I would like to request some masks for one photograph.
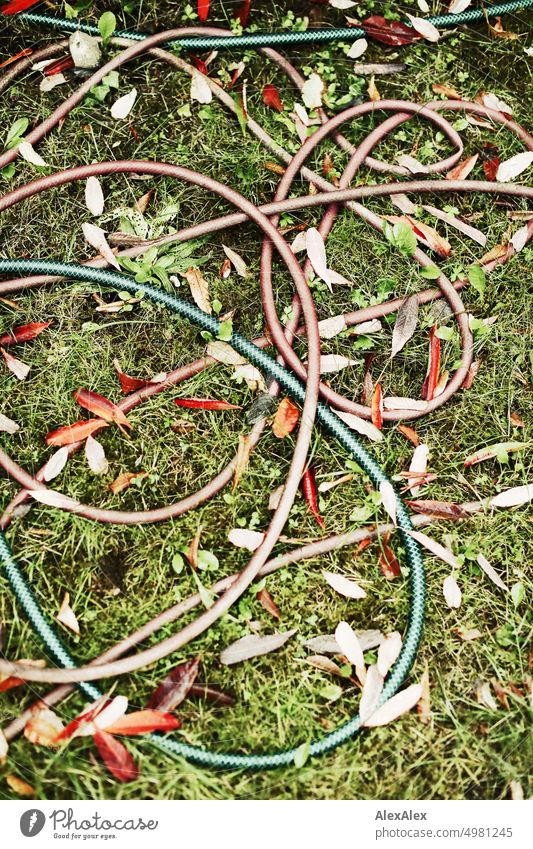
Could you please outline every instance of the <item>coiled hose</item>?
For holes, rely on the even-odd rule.
[[[366,31],[359,27],[341,27],[339,28],[316,28],[302,31],[263,32],[225,36],[199,36],[180,39],[179,43],[173,42],[183,50],[199,51],[221,49],[233,49],[238,50],[263,47],[285,47],[299,45],[322,44],[338,41],[351,42],[367,35]],[[507,2],[481,8],[470,8],[458,14],[447,14],[427,17],[428,21],[438,28],[447,28],[475,22],[487,17],[494,17],[533,6],[533,0],[511,0]],[[99,31],[97,26],[51,15],[32,12],[18,14],[19,19],[35,25],[52,27],[67,32],[82,31],[89,34],[99,36]],[[129,29],[115,32],[116,37],[121,37],[139,42],[148,36]]]

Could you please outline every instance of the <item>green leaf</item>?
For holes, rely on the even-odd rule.
[[[228,320],[220,323],[220,327],[217,336],[218,339],[224,341],[230,341],[233,331],[232,320]]]
[[[468,278],[471,286],[482,296],[484,295],[486,288],[486,276],[484,271],[480,265],[472,265],[468,270]]]
[[[200,549],[197,556],[198,564],[198,568],[201,569],[218,568],[219,564],[219,561],[216,555],[210,551],[206,550]]]
[[[24,117],[23,117],[16,120],[12,125],[8,131],[5,144],[8,146],[13,142],[18,143],[19,139],[26,131],[29,125],[29,119]]]
[[[444,326],[437,329],[435,334],[439,339],[447,341],[453,338],[455,331],[453,327],[448,327]]]
[[[175,553],[172,559],[172,568],[176,574],[180,574],[184,567],[184,557],[179,553]]]
[[[303,767],[308,759],[310,746],[309,742],[307,742],[298,747],[299,748],[295,751],[294,758],[294,765],[298,768]]]
[[[417,245],[416,238],[412,229],[406,222],[400,221],[395,224],[393,228],[394,236],[396,245],[402,254],[406,256],[411,256],[415,253]]]
[[[332,683],[328,683],[320,689],[319,694],[325,699],[329,701],[334,701],[339,699],[342,695],[343,691],[341,687]]]
[[[525,596],[525,591],[524,586],[522,582],[516,582],[511,589],[511,596],[515,607],[518,607],[523,600]]]
[[[437,279],[440,275],[440,271],[438,267],[432,265],[423,268],[420,270],[420,274],[423,278],[428,279],[432,279],[430,280]]]
[[[115,31],[116,27],[116,17],[112,12],[108,11],[101,15],[98,22],[98,28],[104,44],[108,41]]]

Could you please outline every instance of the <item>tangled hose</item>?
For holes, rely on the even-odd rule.
[[[378,170],[404,174],[404,170],[373,159],[370,155],[377,144],[398,125],[415,115],[434,123],[456,148],[452,156],[430,168],[435,174],[448,170],[459,160],[462,152],[461,138],[437,111],[463,109],[487,116],[516,134],[529,150],[533,150],[533,139],[517,124],[496,111],[472,103],[440,102],[422,107],[402,101],[383,101],[354,107],[329,120],[322,114],[323,125],[291,158],[250,118],[247,125],[288,166],[272,202],[259,209],[227,186],[178,166],[135,161],[101,163],[60,172],[16,189],[0,199],[0,211],[43,190],[98,174],[133,172],[165,176],[186,181],[218,194],[236,206],[238,213],[190,227],[166,239],[181,241],[247,220],[255,222],[264,233],[261,261],[261,293],[270,336],[286,365],[275,361],[261,349],[271,342],[261,338],[256,345],[234,332],[229,344],[273,379],[272,395],[281,387],[304,406],[300,429],[284,492],[263,542],[241,574],[219,589],[224,593],[212,607],[172,637],[147,650],[118,662],[119,655],[192,606],[180,605],[153,620],[113,650],[112,663],[104,656],[79,669],[40,609],[3,535],[0,539],[0,558],[18,599],[40,637],[63,670],[42,669],[1,661],[0,672],[35,681],[76,682],[91,699],[100,693],[89,681],[130,671],[164,657],[206,630],[246,589],[262,570],[288,516],[305,465],[314,417],[351,454],[376,487],[387,479],[377,464],[329,406],[317,400],[319,395],[335,408],[369,417],[369,411],[319,384],[320,343],[314,306],[304,273],[276,227],[281,212],[323,204],[328,207],[319,230],[326,237],[342,202],[380,231],[381,219],[354,200],[368,197],[415,191],[485,191],[532,198],[533,192],[521,186],[470,181],[414,181],[354,188],[347,188],[363,162]],[[70,278],[135,293],[141,288],[147,298],[217,336],[220,323],[187,302],[113,272],[90,266],[106,264],[100,260],[81,265],[40,260],[0,260],[0,274],[18,274],[20,278],[0,284],[0,293]],[[412,526],[407,512],[397,496],[398,524],[409,567],[410,613],[402,651],[385,684],[380,704],[395,693],[410,671],[421,636],[424,617],[424,571],[419,548],[409,533]],[[26,138],[34,144],[55,127],[103,76],[146,50],[191,74],[194,70],[178,57],[161,50],[159,46],[196,31],[188,29],[160,33],[130,47],[98,71]],[[271,754],[216,753],[153,734],[150,739],[165,752],[184,757],[203,766],[267,768],[292,764],[297,748]],[[72,509],[87,518],[124,524],[157,521],[177,515],[213,496],[232,478],[232,463],[208,485],[175,505],[141,513],[102,510],[82,505]],[[427,412],[441,405],[462,385],[472,359],[472,340],[458,288],[441,274],[437,282],[458,320],[463,346],[461,365],[441,397],[428,405]],[[330,133],[351,156],[339,190],[307,168],[304,163],[318,143]],[[271,282],[274,246],[288,268],[296,289],[291,321],[284,329],[277,316]],[[342,123],[380,108],[393,114],[355,149],[337,132]],[[41,472],[32,477],[0,450],[0,463],[24,488],[1,517],[3,529],[9,525],[15,504],[27,499],[30,491],[44,487]],[[356,734],[361,724],[358,716],[309,746],[310,756],[325,753]],[[300,174],[322,190],[318,195],[287,199],[294,180]],[[308,361],[304,368],[292,350],[294,335],[304,331],[308,340]],[[207,367],[206,358],[170,374],[166,384],[174,384]],[[262,51],[281,66],[300,88],[304,81],[288,62],[270,49]],[[166,387],[158,386],[139,391],[122,402],[124,411]],[[28,64],[25,59],[8,72],[0,83],[0,91]],[[416,418],[421,411],[386,411],[385,419]],[[344,317],[349,324],[367,320],[368,311],[362,310]],[[377,307],[377,316],[391,312],[402,303],[400,299]],[[234,102],[219,86],[210,86],[228,108]],[[18,156],[16,148],[0,157],[0,168]],[[434,263],[419,249],[414,257],[422,266]],[[54,44],[38,53],[48,56],[64,48]],[[262,424],[253,429],[251,441],[259,440]],[[122,253],[131,256],[146,250],[145,245]],[[69,447],[72,454],[80,447],[79,443]],[[305,327],[298,327],[301,314]],[[421,293],[429,300],[436,295]]]

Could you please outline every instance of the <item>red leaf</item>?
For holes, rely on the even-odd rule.
[[[251,5],[251,0],[246,0],[242,5],[237,13],[237,19],[239,20],[242,27],[246,27],[248,23],[249,14]]]
[[[68,56],[46,66],[43,70],[44,76],[52,76],[75,67],[75,63],[71,56]]]
[[[388,21],[382,15],[368,17],[361,24],[367,35],[383,43],[394,46],[409,44],[416,40],[420,40],[421,36],[411,27],[397,21]]]
[[[106,707],[110,700],[103,695],[90,705],[88,709],[84,711],[62,729],[55,739],[56,744],[65,740],[69,740],[81,726],[90,722]]]
[[[214,410],[243,409],[240,406],[232,404],[223,400],[219,400],[195,398],[180,398],[175,400],[175,404],[180,407],[197,409]]]
[[[14,15],[24,11],[28,9],[37,4],[38,0],[10,0],[7,5],[3,7],[1,11],[2,15]]]
[[[157,710],[146,709],[128,714],[124,716],[112,725],[105,729],[110,734],[134,736],[155,731],[171,731],[180,727],[181,723],[176,717],[169,713],[164,713]]]
[[[0,63],[0,69],[9,66],[15,62],[19,59],[30,56],[34,51],[30,48],[26,48]]]
[[[116,358],[113,362],[114,367],[118,375],[122,390],[124,394],[128,394],[139,389],[147,387],[152,384],[149,380],[139,379],[128,375],[122,372],[118,361]]]
[[[294,430],[299,418],[299,409],[291,402],[289,398],[284,398],[279,405],[277,409],[272,428],[274,436],[280,439],[284,438]]]
[[[200,661],[199,655],[193,660],[180,664],[173,669],[152,694],[147,704],[148,709],[163,711],[170,711],[174,709],[187,697],[196,678]]]
[[[205,75],[208,76],[208,69],[206,63],[201,59],[192,54],[189,54],[191,61],[198,70]]]
[[[75,424],[61,427],[47,434],[45,440],[48,445],[60,446],[72,444],[86,439],[91,435],[100,430],[108,426],[108,423],[102,419],[90,419],[77,422]]]
[[[468,518],[471,514],[459,505],[452,502],[444,502],[432,500],[406,500],[405,503],[418,513],[442,519],[458,520]]]
[[[422,387],[421,394],[422,399],[430,401],[435,397],[435,390],[437,385],[440,372],[440,355],[441,347],[440,340],[436,335],[437,325],[434,325],[430,332],[429,366],[426,378]]]
[[[495,181],[500,161],[498,148],[494,144],[486,143],[481,151],[481,155],[483,162],[483,170],[488,180]]]
[[[382,550],[381,550],[378,562],[383,575],[389,580],[392,580],[400,575],[400,566],[398,561],[394,552],[388,543],[388,535],[382,538],[381,543]]]
[[[383,401],[381,385],[377,383],[374,390],[371,406],[371,419],[374,426],[381,430],[383,425]]]
[[[97,730],[94,735],[94,741],[103,762],[106,767],[117,780],[126,783],[136,779],[139,775],[139,771],[132,757],[124,745],[110,734],[104,731]]]
[[[277,88],[274,85],[268,84],[263,87],[263,101],[265,105],[279,112],[283,112],[283,105]]]
[[[121,426],[132,427],[122,410],[106,398],[90,390],[80,388],[73,393],[74,398],[80,406],[92,413],[109,422],[114,422]]]
[[[44,323],[34,323],[15,327],[9,332],[1,337],[0,338],[0,345],[6,347],[24,342],[29,341],[35,338],[47,328],[50,324],[50,322]]]
[[[203,22],[207,20],[209,14],[210,6],[210,0],[198,0],[197,11],[199,19]]]
[[[11,676],[0,681],[0,693],[5,692],[9,690],[25,684],[25,680]]]
[[[315,473],[312,467],[308,467],[303,476],[302,481],[302,490],[307,504],[312,514],[321,528],[325,527],[324,521],[320,515],[318,507],[318,500]]]

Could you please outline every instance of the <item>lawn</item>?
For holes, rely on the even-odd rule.
[[[427,554],[428,606],[425,636],[409,681],[429,673],[432,716],[424,725],[414,711],[386,727],[370,730],[326,757],[272,773],[214,772],[171,760],[139,739],[126,743],[142,770],[137,781],[120,785],[104,770],[88,737],[56,752],[16,739],[0,772],[0,798],[19,798],[5,779],[14,774],[30,784],[40,799],[354,799],[509,799],[514,781],[529,795],[531,654],[531,511],[526,507],[482,513],[464,522],[435,522],[428,533],[459,555],[462,605],[450,610],[441,589],[451,567]],[[359,629],[403,630],[408,606],[406,574],[388,582],[378,569],[379,543],[358,552],[348,548],[283,568],[265,582],[282,615],[278,624],[257,601],[257,584],[205,635],[161,663],[116,681],[115,693],[128,694],[132,708],[142,707],[157,684],[178,663],[201,654],[201,679],[234,695],[234,706],[224,708],[189,698],[178,709],[181,740],[219,750],[268,751],[307,743],[356,713],[358,686],[309,666],[304,642],[346,620]],[[295,435],[279,441],[268,427],[236,490],[228,488],[200,508],[170,522],[134,527],[109,526],[36,504],[10,526],[8,537],[46,613],[53,619],[66,591],[80,624],[80,637],[62,628],[62,635],[79,662],[86,662],[163,609],[197,591],[197,577],[180,555],[201,527],[200,547],[214,555],[198,574],[205,587],[246,565],[247,553],[226,541],[229,528],[263,529],[269,521],[268,495],[285,479]],[[52,321],[49,329],[17,354],[32,367],[24,383],[2,369],[2,412],[21,425],[16,435],[2,434],[2,446],[28,471],[36,471],[52,453],[43,440],[47,432],[81,417],[71,393],[82,385],[118,402],[122,396],[112,360],[116,357],[127,374],[146,376],[174,369],[204,355],[205,341],[196,330],[143,300],[116,314],[98,312],[93,289],[81,283],[40,288],[13,296],[16,305],[0,302],[0,332],[28,322]],[[430,446],[429,470],[436,475],[423,497],[458,503],[480,499],[533,480],[530,449],[464,469],[464,457],[489,444],[531,440],[533,387],[531,249],[527,248],[489,274],[485,291],[464,290],[465,307],[476,319],[495,318],[475,331],[476,359],[481,365],[472,387],[414,425],[421,441]],[[118,88],[101,101],[92,95],[37,147],[54,170],[112,158],[156,160],[189,166],[233,187],[257,204],[273,198],[278,178],[271,168],[273,157],[220,103],[190,103],[188,76],[146,56],[120,69]],[[168,503],[208,482],[233,456],[255,394],[222,365],[158,395],[131,411],[132,439],[111,427],[99,437],[110,464],[106,476],[92,475],[81,451],[52,485],[72,497],[97,506],[140,510]],[[431,84],[452,84],[466,100],[491,91],[512,107],[514,120],[528,128],[531,61],[524,51],[527,14],[506,16],[505,28],[521,35],[516,40],[490,39],[485,24],[457,29],[435,44],[424,42],[396,49],[372,41],[363,62],[403,61],[406,72],[375,78],[380,96],[423,102],[435,99]],[[327,242],[328,265],[354,282],[352,287],[312,286],[319,319],[427,287],[416,266],[347,210],[340,215]],[[223,312],[234,311],[234,327],[248,337],[262,335],[264,322],[259,293],[259,242],[256,228],[246,225],[165,251],[183,270],[198,264]],[[0,256],[76,260],[92,256],[79,226],[90,219],[81,182],[28,199],[0,216]],[[147,225],[151,237],[219,215],[230,207],[206,193],[175,181],[121,175],[102,179],[107,210],[97,222],[108,231]],[[346,354],[358,364],[331,377],[331,385],[355,399],[360,396],[365,355],[375,353],[372,369],[390,395],[418,397],[427,365],[427,338],[436,307],[421,308],[419,330],[391,363],[392,316],[374,336],[340,336],[324,342],[323,352]],[[213,69],[245,59],[249,112],[293,153],[299,143],[261,97],[265,83],[276,85],[288,113],[296,95],[283,72],[252,51],[244,56],[218,54]],[[287,55],[305,76],[316,70],[330,86],[331,111],[366,94],[370,77],[356,76],[345,45],[296,49]],[[341,533],[379,520],[366,480],[357,475],[319,497],[327,533]],[[1,137],[19,117],[38,124],[75,86],[73,76],[49,93],[39,93],[39,74],[25,72],[0,99]],[[517,230],[507,213],[527,206],[486,195],[448,195],[433,201],[441,208],[448,204],[487,235],[486,251]],[[179,3],[132,0],[111,6],[124,25],[146,31],[194,23],[190,9]],[[319,3],[253,2],[250,22],[262,29],[299,26],[299,16],[342,26],[342,13]],[[399,128],[375,154],[390,162],[399,153],[411,153],[425,163],[446,156],[446,142],[420,120]],[[1,579],[0,609],[5,655],[11,659],[44,657],[41,645],[13,603],[8,583]],[[226,668],[219,661],[220,650],[252,630],[299,630],[279,652]],[[460,126],[467,156],[495,143],[502,161],[523,149],[502,127]],[[0,21],[0,59],[58,39],[52,31]],[[317,429],[311,448],[318,483],[353,470],[344,452]],[[396,427],[387,425],[384,440],[371,448],[389,476],[408,468],[414,447]],[[275,553],[317,538],[322,532],[299,495]],[[441,222],[436,227],[452,244],[451,258],[439,263],[455,279],[485,250]],[[28,685],[0,695],[0,725],[5,725],[45,687]],[[366,599],[354,602],[334,594],[321,577],[323,569],[351,576],[367,590]],[[172,401],[181,395],[224,398],[244,409],[220,412],[177,409]],[[224,243],[243,256],[251,272],[248,279],[219,277]],[[139,94],[131,120],[113,122],[108,105],[135,86]],[[0,174],[1,194],[36,177],[35,167],[18,159],[14,174]],[[355,9],[358,18],[387,11],[418,11],[415,2],[382,6],[365,0]],[[149,474],[121,494],[113,495],[107,487],[121,472],[141,470]],[[331,141],[319,148],[312,165],[319,172],[326,151],[340,174],[348,158]],[[491,583],[475,562],[481,551],[511,589],[506,593]],[[290,306],[288,275],[278,270],[275,280],[279,316]],[[76,692],[55,709],[66,723],[81,710],[85,700]],[[238,3],[214,1],[210,22],[225,27]],[[455,330],[443,344],[443,364],[450,369],[460,353]],[[282,226],[318,224],[321,213],[309,210],[283,219]],[[359,143],[373,126],[369,118],[343,128],[349,140]],[[480,681],[505,694],[490,707],[478,701]],[[149,190],[154,190],[142,221],[130,213],[136,201]],[[3,473],[0,488],[3,509],[18,489]],[[398,214],[388,199],[368,203],[379,214]],[[94,23],[107,5],[95,3],[82,14]],[[479,639],[461,639],[466,629],[479,629]],[[179,293],[189,297],[183,277]],[[432,13],[444,7],[429,0]]]

